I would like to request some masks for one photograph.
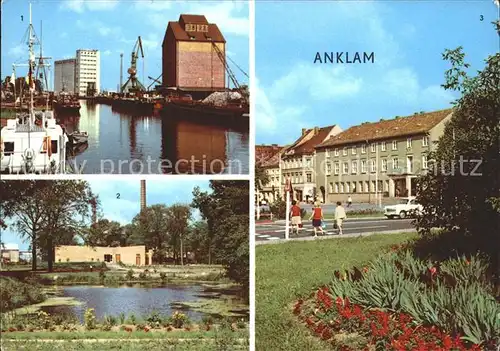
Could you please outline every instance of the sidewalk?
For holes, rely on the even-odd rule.
[[[368,217],[346,217],[348,218],[344,220],[349,222],[353,221],[370,220],[383,220],[387,218],[384,216],[373,216]],[[286,224],[286,220],[278,220],[274,221],[269,222],[271,223],[282,224]],[[334,219],[327,219],[329,218],[325,219],[326,222],[330,221],[334,221]],[[261,221],[256,221],[256,225],[257,224],[261,223]],[[306,220],[307,222],[307,219],[303,219],[303,221]]]
[[[414,229],[408,229],[404,230],[397,230],[379,231],[359,233],[348,234],[338,235],[327,235],[323,236],[319,235],[318,237],[311,236],[296,238],[290,238],[289,240],[283,239],[272,240],[266,241],[255,241],[255,245],[276,244],[298,241],[312,241],[332,239],[347,238],[352,238],[370,236],[376,234],[386,234],[409,233],[414,233],[418,232]]]

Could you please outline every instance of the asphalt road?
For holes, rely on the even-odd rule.
[[[414,227],[411,223],[412,219],[396,219],[392,220],[383,218],[384,219],[349,219],[344,222],[343,235],[353,235],[366,233],[395,231],[414,230]],[[276,240],[285,238],[285,221],[277,221],[279,222],[260,224],[262,223],[256,223],[255,241],[261,241]],[[312,237],[314,233],[311,221],[303,220],[303,226],[298,235],[294,233],[289,238],[299,238]],[[323,229],[328,237],[332,235],[338,236],[338,231],[333,229],[333,220],[325,220],[327,227]]]

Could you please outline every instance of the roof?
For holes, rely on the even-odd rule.
[[[274,144],[272,145],[256,145],[255,148],[255,156],[256,164],[262,166],[275,156],[279,154],[279,152],[284,148],[281,146],[276,145],[278,144]]]
[[[168,23],[167,30],[171,29],[173,33],[174,37],[177,41],[219,42],[225,43],[226,41],[224,37],[216,24],[209,23],[204,15],[199,15],[181,14],[177,22],[171,21]],[[193,31],[185,32],[185,24],[203,24],[208,25],[208,32],[203,32]],[[165,36],[166,39],[166,33]]]
[[[19,246],[16,244],[3,244],[2,246],[2,250],[19,250]]]
[[[316,145],[321,144],[336,125],[333,125],[319,128],[317,127],[311,129],[303,130],[301,137],[291,146],[288,148],[287,152],[292,151],[294,156],[308,154],[312,154]]]
[[[393,119],[376,122],[372,123],[368,122],[355,126],[351,127],[316,146],[318,148],[362,142],[369,140],[380,140],[402,136],[421,134],[429,132],[434,127],[452,113],[452,109],[446,109],[432,112],[416,114],[411,116],[403,117],[397,117]]]

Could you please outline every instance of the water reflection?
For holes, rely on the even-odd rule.
[[[170,315],[179,308],[171,305],[177,302],[190,302],[200,300],[199,295],[206,291],[203,287],[196,285],[177,285],[169,284],[164,286],[141,286],[135,285],[131,286],[111,287],[76,286],[65,287],[63,290],[63,296],[72,297],[81,302],[83,305],[73,306],[51,306],[41,308],[46,312],[52,314],[74,314],[83,323],[85,310],[89,308],[95,308],[96,318],[101,319],[108,314],[117,317],[122,313],[129,317],[132,313],[137,317],[141,317],[149,314],[154,311],[164,315]],[[201,320],[205,314],[187,309],[183,309],[183,313],[189,316],[190,320]],[[236,296],[223,300],[230,304],[232,300],[239,301]],[[242,317],[245,317],[245,310],[243,313]]]
[[[81,100],[80,117],[74,116],[61,117],[60,122],[64,124],[68,133],[78,130],[89,132],[88,147],[72,158],[79,167],[84,167],[83,173],[217,173],[249,174],[249,144],[248,133],[217,126],[201,125],[194,122],[180,121],[175,118],[161,117],[156,115],[146,116],[135,116],[114,110],[109,105],[94,104]]]

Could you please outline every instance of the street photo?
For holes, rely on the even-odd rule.
[[[495,350],[500,347],[500,251],[497,244],[500,232],[499,175],[500,100],[499,1],[422,2],[362,1],[314,2],[261,2],[256,2],[255,153],[255,231],[255,334],[256,350]]]
[[[94,0],[84,1],[2,0],[1,76],[1,154],[0,173],[7,174],[249,174],[249,101],[249,11],[247,2],[145,1],[118,1]]]
[[[18,180],[0,181],[1,202],[0,281],[1,289],[0,321],[2,350],[165,350],[173,347],[177,350],[249,350],[249,181],[176,179],[172,180],[138,180]]]

